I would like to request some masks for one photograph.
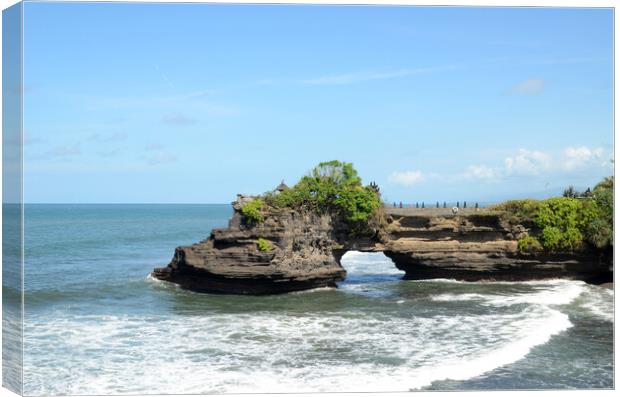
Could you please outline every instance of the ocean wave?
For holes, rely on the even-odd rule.
[[[457,284],[465,284],[470,283],[470,282],[453,279],[443,278],[437,278],[433,279],[414,280],[410,280],[407,282],[414,283],[438,283]]]
[[[534,346],[545,343],[552,336],[572,326],[566,315],[546,307],[532,307],[520,313],[479,315],[436,315],[432,317],[394,317],[374,315],[359,316],[357,312],[294,314],[267,312],[205,315],[189,318],[181,316],[141,316],[119,315],[40,318],[26,324],[26,394],[210,393],[221,392],[404,391],[421,388],[441,379],[468,379],[523,358]]]
[[[305,294],[309,294],[318,292],[333,291],[337,290],[337,288],[335,287],[326,286],[322,287],[319,287],[306,290],[296,291],[290,292],[290,294],[296,295]]]
[[[475,300],[484,305],[503,306],[522,304],[555,305],[565,305],[569,304],[576,299],[587,290],[588,285],[581,281],[563,280],[551,280],[547,282],[538,281],[534,282],[512,283],[510,285],[535,286],[533,289],[521,292],[502,293],[501,289],[493,293],[448,293],[435,295],[430,298],[434,301],[470,301]]]
[[[225,311],[220,296],[201,295],[199,299],[180,299],[178,293],[157,311],[141,314],[129,311],[83,314],[56,312],[32,316],[25,325],[25,395],[69,394],[148,394],[350,392],[382,392],[420,389],[445,379],[464,380],[479,376],[522,359],[535,349],[572,326],[566,307],[596,312],[603,318],[613,312],[613,292],[567,280],[549,280],[519,283],[469,283],[440,279],[413,282],[445,284],[436,286],[405,283],[396,289],[395,283],[342,283],[341,289],[351,304],[343,304],[342,294],[311,295],[328,287],[298,293],[309,297],[225,297]],[[373,276],[382,269],[394,269],[390,261],[375,255],[352,253],[343,263],[353,280],[378,280]],[[149,276],[138,281],[148,289],[179,288],[175,285]],[[309,310],[291,310],[282,300],[319,302]],[[470,301],[484,305],[461,305],[456,311],[450,301]],[[504,289],[493,284],[510,284]],[[377,296],[394,298],[377,300]]]
[[[614,323],[614,291],[594,286],[589,286],[577,302],[579,306],[595,317],[610,322]]]

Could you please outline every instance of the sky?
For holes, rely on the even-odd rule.
[[[291,185],[321,161],[336,159],[353,163],[365,183],[377,182],[386,202],[497,201],[512,198],[541,198],[559,194],[569,185],[583,190],[613,172],[613,17],[611,9],[541,8],[495,8],[186,4],[30,3],[24,9],[24,200],[33,203],[230,203],[238,193],[257,194],[273,189],[283,180]]]

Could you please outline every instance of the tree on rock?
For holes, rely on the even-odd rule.
[[[352,164],[334,160],[321,163],[311,170],[309,174],[301,178],[297,184],[277,195],[271,195],[265,199],[274,206],[304,209],[319,212],[329,212],[341,215],[346,222],[354,224],[367,222],[376,210],[380,208],[382,203],[380,197],[378,185],[363,185],[361,179]]]

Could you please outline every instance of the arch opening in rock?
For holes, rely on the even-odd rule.
[[[404,278],[405,272],[397,268],[393,261],[382,252],[366,252],[352,250],[345,252],[340,259],[340,265],[346,270],[347,274],[346,279],[342,282],[352,284],[378,282],[398,280]]]

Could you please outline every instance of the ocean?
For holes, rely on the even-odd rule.
[[[211,228],[226,226],[231,213],[230,205],[25,205],[25,272],[24,393],[30,395],[136,394],[270,392],[308,392],[367,391],[613,388],[613,291],[572,280],[468,283],[449,280],[405,281],[389,259],[379,253],[349,252],[341,259],[349,277],[336,287],[272,296],[238,296],[194,293],[148,277],[152,268],[167,265],[176,247],[208,238]]]

